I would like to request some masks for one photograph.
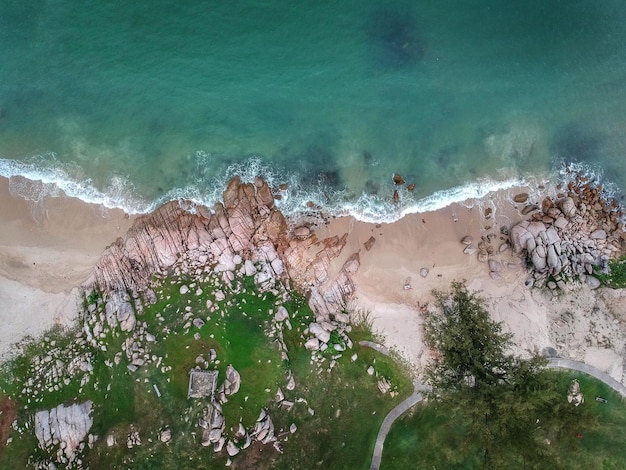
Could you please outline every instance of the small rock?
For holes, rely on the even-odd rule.
[[[568,220],[564,217],[562,216],[560,217],[559,217],[554,221],[553,225],[559,229],[564,229],[569,224]]]
[[[171,429],[167,428],[161,432],[160,437],[161,442],[166,443],[167,443],[171,440],[172,436]]]
[[[232,457],[238,454],[240,450],[231,440],[228,440],[228,442],[226,446],[226,448],[228,455]]]
[[[319,349],[320,343],[318,339],[314,337],[307,340],[304,345],[306,349],[310,350],[315,351]]]
[[[300,227],[295,228],[293,232],[294,237],[302,239],[305,239],[311,236],[311,231],[308,227],[304,226],[300,226]]]
[[[590,289],[594,290],[600,287],[601,283],[596,277],[589,275],[587,275],[585,280]]]
[[[529,196],[528,193],[519,193],[514,196],[514,198],[513,198],[516,203],[525,203],[528,199]]]
[[[405,184],[405,182],[401,175],[396,173],[396,174],[393,175],[393,181],[395,185],[401,185]]]
[[[461,240],[461,243],[468,246],[472,244],[473,242],[473,237],[469,235],[465,235]]]
[[[491,259],[488,261],[488,265],[491,272],[499,272],[502,270],[502,266],[500,262],[499,262],[495,260]]]
[[[179,290],[179,291],[181,295],[187,294],[189,291],[189,287],[186,285],[182,285]]]
[[[376,240],[372,235],[364,244],[365,249],[368,251],[370,251],[374,244]]]
[[[427,277],[429,273],[429,269],[427,268],[422,268],[421,267],[420,272],[421,277],[425,278]]]
[[[563,213],[566,217],[570,219],[576,215],[576,207],[574,202],[572,198],[571,197],[567,197],[560,201],[560,208]]]
[[[607,236],[605,231],[603,230],[596,230],[590,234],[590,238],[596,240],[605,240]]]
[[[373,375],[375,371],[373,366],[369,366],[367,370],[368,375],[372,376]]]
[[[297,425],[294,423],[291,424],[289,429],[291,434],[295,433],[297,430]]]
[[[469,245],[464,248],[463,253],[467,255],[472,255],[476,253],[477,249],[471,245]]]
[[[539,206],[535,204],[529,204],[524,207],[521,212],[522,212],[523,215],[527,215],[532,212],[537,211],[539,208]]]
[[[282,306],[279,306],[276,313],[275,314],[274,318],[276,322],[280,322],[288,319],[289,317],[288,311],[287,311],[285,307],[281,305]]]

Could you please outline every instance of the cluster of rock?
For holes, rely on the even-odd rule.
[[[507,240],[508,236],[508,229],[502,226],[500,238],[493,232],[483,235],[477,247],[474,247],[474,239],[469,235],[462,238],[461,242],[465,247],[463,252],[468,255],[472,255],[477,254],[478,261],[486,263],[489,269],[490,278],[495,279],[501,279],[501,273],[504,267],[511,269],[516,269],[518,264],[507,261],[499,261],[496,257],[508,251],[510,246]]]
[[[215,452],[220,452],[226,442],[226,438],[223,434],[225,427],[225,420],[222,411],[222,407],[220,403],[214,400],[212,400],[206,408],[203,417],[198,420],[198,425],[202,430],[202,446],[207,447],[213,443]]]
[[[393,176],[393,182],[395,186],[401,186],[405,184],[405,180],[404,179],[400,174],[396,173]],[[397,189],[394,189],[393,196],[393,201],[397,203],[400,199],[400,197],[399,193]],[[407,186],[407,190],[409,191],[413,191],[415,189],[415,185],[416,184],[412,183]]]
[[[86,288],[104,292],[108,300],[124,296],[130,291],[133,297],[146,297],[153,278],[183,271],[192,275],[210,272],[221,276],[226,283],[232,282],[238,273],[253,276],[257,285],[270,290],[278,281],[291,280],[300,288],[311,292],[310,305],[322,321],[332,322],[331,315],[340,311],[355,290],[351,277],[359,267],[358,252],[351,256],[333,279],[329,279],[330,260],[339,256],[346,242],[347,235],[320,240],[307,226],[290,227],[282,213],[275,207],[272,189],[259,177],[252,183],[243,183],[236,177],[229,182],[223,194],[223,203],[217,203],[211,208],[195,205],[187,201],[172,201],[136,221],[124,239],[120,238],[105,250],[92,275],[85,284]],[[134,325],[127,303],[119,302],[107,318],[130,331]]]
[[[85,339],[80,336],[63,348],[58,346],[55,340],[44,338],[43,343],[47,354],[34,356],[29,365],[29,377],[22,385],[21,398],[27,408],[42,401],[47,394],[58,391],[80,377],[79,392],[89,383],[93,371],[92,358],[93,354],[87,347]]]
[[[237,393],[240,387],[241,378],[239,373],[230,363],[227,367],[225,374],[226,376],[223,382],[219,388],[217,392],[218,396],[218,400],[222,403],[226,403],[228,399],[227,397],[233,394]]]
[[[93,419],[90,415],[92,410],[92,402],[88,401],[81,404],[75,404],[68,406],[61,405],[50,410],[42,410],[35,413],[34,428],[40,448],[49,450],[58,445],[56,461],[65,465],[69,468],[82,468],[82,461],[79,457],[85,446],[85,439],[93,423]],[[87,442],[92,445],[97,438],[90,434]]]
[[[565,287],[565,279],[578,278],[593,288],[599,287],[600,281],[593,275],[596,269],[602,270],[606,268],[608,260],[622,253],[626,237],[621,220],[622,215],[615,201],[608,202],[603,199],[600,186],[593,186],[580,177],[569,183],[567,193],[560,192],[554,200],[548,196],[540,204],[527,204],[521,212],[532,216],[529,220],[525,220],[512,227],[510,231],[510,240],[515,252],[527,256],[534,276],[526,283],[530,286],[540,280],[552,289]]]

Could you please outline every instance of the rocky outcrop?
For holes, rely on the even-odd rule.
[[[287,240],[288,228],[284,216],[275,208],[268,184],[260,179],[253,184],[241,182],[240,178],[233,178],[223,193],[223,203],[216,203],[211,209],[184,201],[172,201],[163,205],[152,213],[137,220],[124,239],[119,239],[105,251],[88,283],[106,292],[141,292],[148,288],[151,277],[156,273],[166,272],[185,254],[193,254],[196,259],[212,266],[215,271],[222,272],[236,269],[236,256],[245,253],[247,259],[260,263],[265,271],[278,278],[283,278],[286,274],[278,253],[282,251]]]
[[[299,288],[313,292],[311,306],[319,315],[326,316],[339,310],[354,290],[350,275],[358,269],[358,253],[348,261],[335,279],[329,279],[330,261],[338,256],[345,245],[347,236],[330,238],[320,241],[309,227],[299,226],[291,231],[285,217],[275,206],[272,191],[266,182],[257,177],[253,183],[243,183],[238,176],[229,182],[223,194],[223,203],[216,203],[211,209],[182,200],[168,202],[147,216],[139,217],[124,239],[120,238],[106,249],[86,284],[87,289],[94,288],[107,294],[107,318],[112,323],[119,323],[123,330],[133,330],[135,316],[125,303],[129,292],[133,297],[150,292],[150,282],[154,275],[163,275],[172,272],[178,267],[188,273],[211,270],[230,282],[238,271],[254,276],[257,285],[269,288],[277,281],[292,280]]]
[[[93,420],[91,416],[92,402],[88,401],[82,404],[75,404],[68,406],[61,405],[50,410],[44,410],[36,412],[34,430],[40,447],[44,449],[59,445],[58,461],[62,463],[69,463],[75,460],[77,452],[93,424]]]
[[[558,193],[554,200],[548,196],[541,202],[541,209],[537,204],[531,219],[522,221],[510,229],[510,241],[514,251],[526,257],[533,273],[532,285],[536,281],[546,281],[549,288],[564,287],[566,278],[579,278],[592,288],[599,288],[600,282],[592,276],[596,270],[605,268],[608,260],[621,254],[624,250],[625,234],[622,219],[623,215],[616,201],[608,201],[603,198],[601,186],[594,186],[582,177],[578,176],[568,184],[568,193]]]

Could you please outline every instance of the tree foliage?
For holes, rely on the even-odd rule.
[[[564,391],[559,389],[553,376],[542,367],[546,364],[545,358],[536,355],[528,359],[520,359],[511,354],[512,334],[503,332],[501,323],[494,322],[485,308],[483,299],[474,293],[470,293],[463,283],[453,281],[450,292],[433,291],[440,309],[426,318],[425,331],[426,341],[436,352],[437,359],[427,367],[426,375],[434,388],[433,399],[445,402],[465,428],[464,441],[458,448],[469,449],[478,445],[482,451],[484,468],[511,468],[512,464],[525,468],[559,468],[556,453],[550,443],[557,439],[561,444],[574,445],[578,429],[594,427],[595,419],[584,406],[576,408],[568,403]],[[465,457],[459,452],[456,457],[461,460]],[[511,456],[515,456],[516,462],[511,462]]]

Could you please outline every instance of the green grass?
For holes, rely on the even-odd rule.
[[[85,450],[84,459],[93,468],[171,469],[220,468],[226,464],[226,453],[215,454],[212,447],[200,447],[201,433],[197,423],[209,401],[201,399],[187,399],[189,372],[201,354],[208,360],[210,348],[216,351],[218,361],[208,367],[219,370],[218,386],[223,381],[227,365],[232,364],[241,376],[241,387],[223,406],[227,435],[232,436],[240,420],[248,429],[253,425],[263,407],[267,408],[278,434],[288,437],[282,455],[268,446],[254,445],[235,458],[233,465],[239,468],[310,468],[322,463],[327,468],[368,468],[378,428],[387,412],[412,391],[409,376],[398,363],[368,348],[358,347],[358,339],[373,339],[366,322],[360,322],[349,335],[356,346],[344,352],[329,372],[335,350],[313,354],[320,362],[312,364],[312,353],[303,347],[303,332],[315,318],[304,296],[291,291],[287,300],[282,300],[282,291],[259,293],[251,278],[243,279],[237,293],[213,279],[202,281],[181,277],[155,281],[158,302],[153,305],[145,305],[142,313],[137,315],[138,328],[145,324],[145,330],[156,337],[156,343],[144,343],[151,356],[163,358],[158,366],[150,361],[134,373],[128,372],[126,355],[115,365],[115,359],[128,335],[116,329],[98,340],[99,347],[81,346],[92,358],[93,372],[88,383],[79,391],[81,374],[53,393],[44,393],[38,403],[28,403],[21,390],[33,371],[32,361],[35,356],[44,357],[55,340],[59,358],[68,359],[78,332],[52,331],[47,342],[33,341],[28,344],[23,355],[4,365],[0,380],[2,390],[16,399],[21,407],[18,418],[23,434],[16,433],[0,464],[0,468],[23,468],[29,456],[37,461],[45,458],[45,452],[38,449],[32,428],[25,428],[35,409],[51,408],[59,404],[92,400],[94,404],[92,433],[100,436],[93,448]],[[377,377],[368,375],[366,369],[373,364],[378,374],[390,380],[398,396],[382,395],[377,387]],[[279,304],[289,311],[291,328],[273,326],[271,319]],[[294,406],[291,412],[275,403],[274,397],[279,386]],[[128,450],[125,439],[132,430],[139,430],[142,445]],[[172,441],[166,445],[159,442],[159,432],[167,427],[172,430]],[[102,308],[101,296],[91,292],[84,305],[98,305],[98,313]],[[282,359],[279,346],[281,334],[288,350],[288,359]],[[286,389],[289,373],[293,373],[297,386],[292,392]],[[214,293],[217,288],[224,290],[227,299],[217,302]],[[201,318],[205,323],[200,329],[188,323],[194,318]],[[105,440],[108,435],[116,437],[117,445],[108,448]],[[179,289],[182,284],[193,284],[188,294],[181,295]],[[207,310],[207,299],[219,307],[214,313]],[[345,339],[334,333],[333,343],[345,345]],[[293,422],[299,427],[293,436],[287,432]],[[157,397],[153,384],[158,387],[162,397]],[[356,352],[359,358],[354,362],[349,359]],[[312,417],[309,413],[309,407],[316,411]]]
[[[385,443],[381,469],[429,468],[465,469],[482,468],[482,449],[467,444],[463,419],[448,408],[445,403],[433,403],[420,404],[409,414],[402,417],[393,425]],[[594,429],[568,429],[563,431],[568,435],[583,434],[581,439],[562,439],[561,442],[553,440],[550,445],[556,448],[560,469],[580,468],[609,469],[626,468],[626,450],[622,444],[625,435],[626,423],[626,402],[614,391],[602,383],[585,374],[553,372],[554,376],[563,392],[562,397],[565,402],[567,389],[572,379],[577,377],[586,400],[582,406],[590,407],[597,417],[599,425]],[[510,455],[511,468],[524,468],[523,464],[514,464],[518,456]],[[608,399],[607,405],[594,400],[596,395]],[[502,443],[503,448],[507,447],[507,443]]]
[[[626,256],[622,256],[617,259],[611,259],[609,262],[609,269],[607,273],[600,272],[596,267],[595,275],[603,284],[612,288],[626,288]]]

